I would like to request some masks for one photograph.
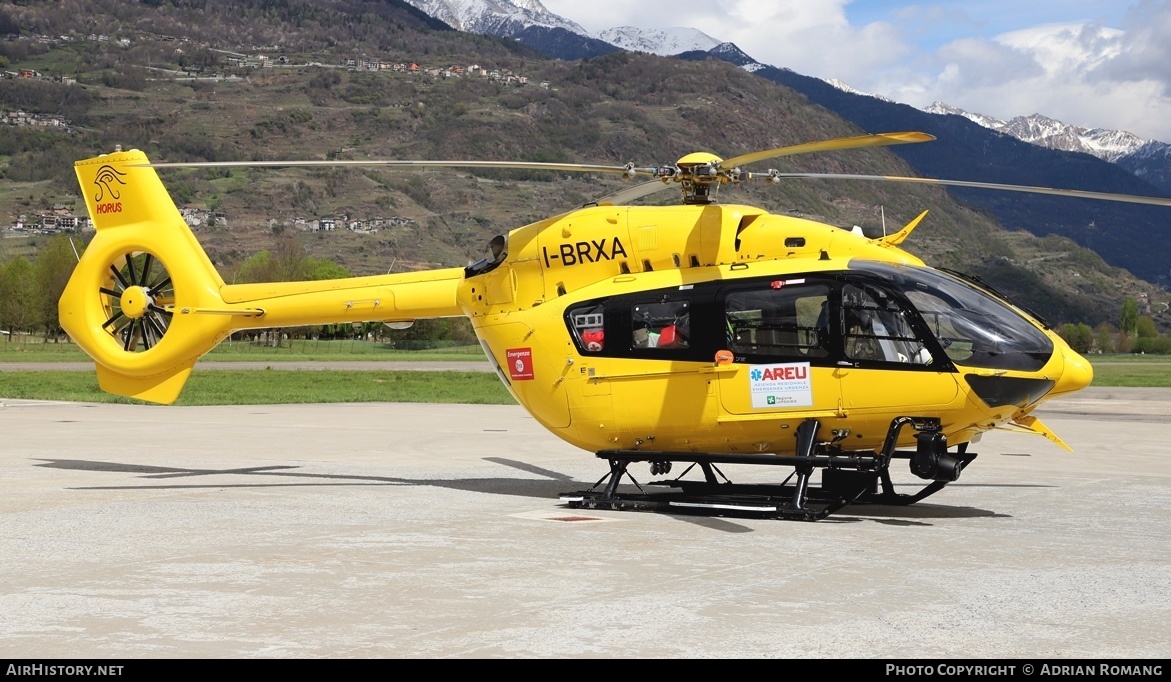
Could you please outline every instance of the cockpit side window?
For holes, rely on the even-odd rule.
[[[657,303],[643,303],[631,307],[632,335],[631,344],[632,348],[668,348],[687,349],[690,344],[690,301],[683,300]]]
[[[791,359],[825,358],[828,354],[829,328],[828,307],[830,287],[824,283],[785,285],[783,281],[777,281],[768,288],[731,292],[725,298],[725,317],[729,349],[738,355],[762,356]]]
[[[866,285],[847,284],[843,287],[841,308],[844,352],[847,359],[859,361],[925,365],[932,363],[932,356],[910,323],[907,311],[891,296],[881,289]]]
[[[587,353],[601,353],[605,348],[605,323],[604,306],[599,303],[579,306],[569,311],[568,318],[570,329],[579,346]]]

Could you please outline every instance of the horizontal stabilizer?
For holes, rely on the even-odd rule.
[[[1073,452],[1072,448],[1069,446],[1035,416],[1027,415],[1015,418],[1011,424],[1025,431],[1044,436],[1048,439],[1069,452]]]
[[[169,373],[146,377],[129,376],[107,368],[99,363],[95,363],[100,388],[109,393],[161,404],[169,404],[175,401],[188,378],[194,365],[193,361],[185,366],[171,369]]]

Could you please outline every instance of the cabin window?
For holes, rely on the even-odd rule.
[[[848,359],[860,361],[926,365],[932,363],[932,356],[909,322],[907,313],[894,298],[879,288],[863,285],[848,284],[843,287],[841,308],[844,352]]]
[[[602,304],[595,304],[576,308],[570,311],[568,317],[571,331],[579,345],[586,353],[599,353],[604,350],[605,344],[604,321],[604,312]]]
[[[631,307],[632,335],[631,344],[633,348],[663,348],[684,349],[690,346],[690,301],[672,301],[659,303],[643,303]]]
[[[736,354],[802,359],[823,358],[828,355],[829,328],[826,310],[830,294],[829,286],[821,283],[801,284],[787,284],[783,281],[771,282],[769,289],[730,292],[725,299],[725,318],[729,348]]]

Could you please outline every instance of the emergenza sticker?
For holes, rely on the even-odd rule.
[[[532,353],[531,348],[506,349],[506,362],[511,380],[531,380],[534,378]]]
[[[749,381],[752,408],[805,407],[813,405],[809,363],[751,365],[749,369]]]

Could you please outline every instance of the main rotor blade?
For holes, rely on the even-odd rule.
[[[772,177],[788,178],[834,179],[878,181],[887,181],[1001,190],[1054,195],[1163,206],[1171,206],[1171,198],[1119,194],[1077,190],[956,180],[945,180],[929,178],[840,174],[792,173],[776,173]]]
[[[840,138],[749,153],[721,161],[719,167],[729,169],[767,159],[807,153],[924,142],[935,140],[934,136],[920,132],[893,132]]]
[[[668,188],[674,184],[656,179],[627,188],[598,199],[594,203],[601,205],[618,205],[625,204],[643,197]]]
[[[174,162],[134,164],[139,167],[166,168],[235,167],[290,167],[315,166],[326,167],[343,166],[405,168],[443,167],[485,168],[581,172],[628,173],[631,169],[626,166],[614,166],[583,164],[532,162],[486,161],[430,160],[303,160],[299,161],[243,161],[221,162]],[[648,172],[652,169],[634,169],[639,171]]]

